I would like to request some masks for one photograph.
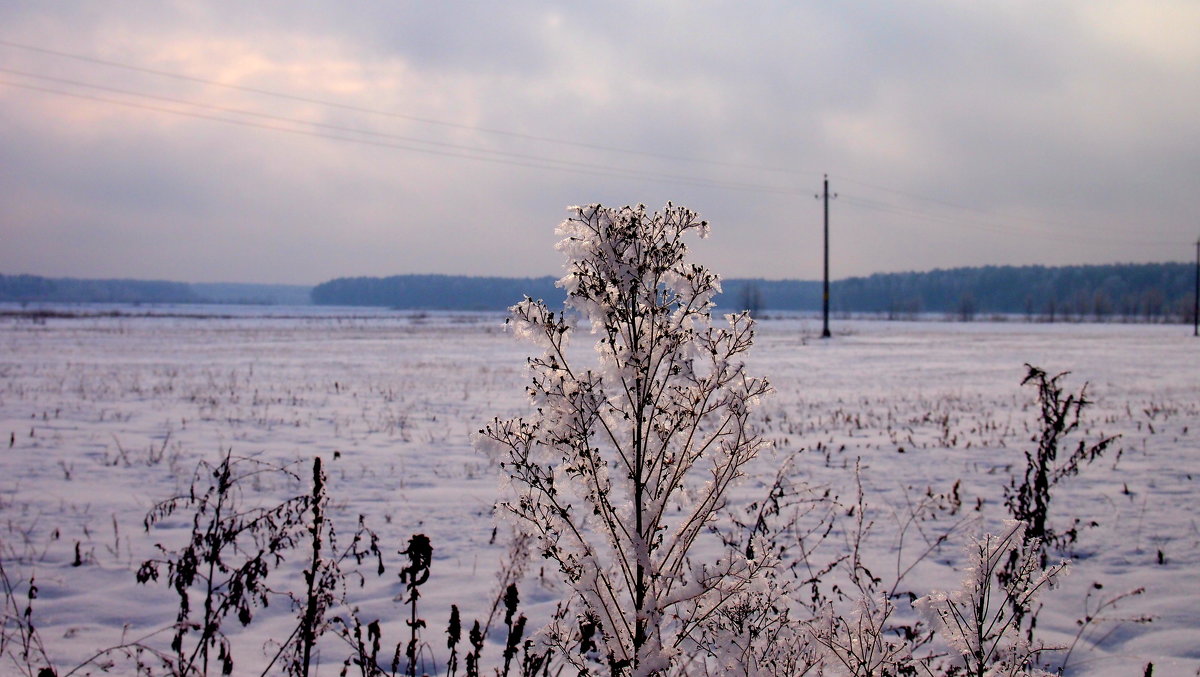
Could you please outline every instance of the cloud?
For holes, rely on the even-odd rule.
[[[1071,2],[855,4],[581,3],[253,3],[5,3],[0,40],[54,52],[0,45],[0,120],[10,137],[1,148],[0,234],[17,244],[0,251],[0,272],[315,283],[334,276],[415,272],[536,275],[558,271],[552,231],[568,203],[687,203],[715,223],[714,238],[696,250],[725,276],[815,277],[820,272],[820,204],[812,198],[827,171],[839,196],[833,209],[835,275],[989,263],[1073,263],[1187,258],[1198,215],[1192,195],[1200,159],[1194,111],[1200,109],[1197,34],[1200,16],[1189,3],[1093,3]]]

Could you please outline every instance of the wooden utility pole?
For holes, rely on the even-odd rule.
[[[1197,249],[1196,272],[1196,276],[1194,296],[1193,318],[1194,320],[1194,336],[1200,337],[1200,239],[1198,239],[1196,245]]]
[[[825,174],[823,186],[824,218],[824,265],[823,288],[823,328],[821,338],[831,338],[831,333],[829,327],[830,290],[829,263],[829,200],[830,196],[828,176]]]

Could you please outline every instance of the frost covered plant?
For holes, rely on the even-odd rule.
[[[781,570],[776,557],[773,570],[769,570],[753,585],[741,590],[722,605],[719,611],[690,638],[683,655],[673,667],[674,672],[685,675],[787,675],[795,677],[808,674],[822,674],[823,652],[808,623],[799,622],[793,617],[789,597],[790,588],[779,581]]]
[[[915,607],[941,628],[941,636],[961,658],[966,674],[973,677],[1049,675],[1035,666],[1038,655],[1049,649],[1031,642],[1021,631],[1021,617],[1029,612],[1039,593],[1065,573],[1066,562],[1046,568],[1042,567],[1040,540],[1025,538],[1027,524],[1017,521],[1007,521],[1004,532],[1000,536],[988,535],[974,539],[968,550],[970,561],[961,589],[950,593],[935,592],[914,602]],[[997,572],[1014,553],[1017,564],[1003,582],[998,582]]]
[[[853,614],[849,617],[839,617],[830,604],[823,616],[815,621],[814,634],[817,643],[823,646],[832,663],[843,667],[847,674],[857,677],[915,674],[911,644],[900,636],[888,635],[888,622],[896,608],[886,596],[872,598],[864,596],[857,603]]]
[[[716,620],[724,609],[756,585],[766,564],[729,549],[721,557],[701,563],[691,560],[693,548],[725,506],[726,491],[766,443],[750,426],[752,405],[769,390],[766,380],[746,375],[741,358],[752,343],[753,321],[745,314],[727,316],[728,327],[712,327],[711,301],[720,288],[717,275],[686,260],[685,234],[707,235],[708,225],[689,209],[668,204],[662,212],[648,213],[644,207],[575,206],[558,231],[568,273],[557,283],[567,291],[566,309],[586,318],[596,339],[596,364],[580,365],[566,347],[574,328],[569,317],[529,298],[510,309],[513,333],[538,345],[544,352],[529,359],[532,417],[494,421],[479,432],[476,446],[496,458],[511,481],[511,492],[499,506],[536,537],[541,554],[555,562],[572,590],[573,613],[547,628],[546,637],[582,670],[601,662],[611,674],[658,674],[676,667],[681,645],[692,647],[702,627]]]

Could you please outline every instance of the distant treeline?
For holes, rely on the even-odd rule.
[[[370,277],[338,278],[315,286],[311,293],[312,303],[320,305],[352,305],[381,306],[402,309],[443,310],[503,310],[521,300],[526,295],[545,300],[552,305],[560,305],[565,298],[564,292],[555,286],[555,278],[549,276],[537,278],[474,277],[443,275],[398,275],[384,278]]]
[[[995,266],[938,270],[922,273],[881,274],[843,280],[832,286],[831,305],[840,310],[877,313],[895,318],[923,313],[945,313],[968,321],[980,314],[1017,314],[1048,321],[1093,319],[1100,320],[1113,319],[1151,321],[1191,319],[1193,305],[1196,269],[1193,263],[1155,263],[1052,267],[1036,266]]]
[[[1056,267],[1032,266],[995,266],[874,275],[837,280],[831,283],[831,311],[841,314],[872,314],[898,320],[936,313],[966,320],[995,314],[1018,315],[1045,321],[1099,320],[1150,321],[1191,321],[1196,268],[1190,262]],[[121,279],[93,280],[0,274],[0,301],[25,303],[50,302],[117,303],[241,303],[287,305],[307,304],[369,306],[419,310],[503,310],[528,295],[558,307],[565,297],[553,277],[515,278],[427,275],[339,278],[318,285],[206,284]],[[783,311],[820,311],[823,285],[817,281],[742,279],[726,279],[717,305],[724,310]]]
[[[990,314],[1017,314],[1041,320],[1117,319],[1147,321],[1191,319],[1195,269],[1191,263],[1158,263],[1055,267],[1035,266],[995,266],[874,275],[831,282],[831,310],[837,313],[869,313],[899,320],[924,314],[944,314],[967,320]],[[315,286],[311,294],[315,304],[380,306],[405,309],[501,310],[526,296],[544,299],[553,306],[561,303],[565,294],[554,286],[555,277],[507,278],[434,275],[402,275],[385,277],[338,278]],[[822,285],[816,281],[745,279],[726,279],[716,304],[725,309],[816,311],[821,309]]]
[[[182,304],[209,303],[233,303],[295,305],[308,304],[311,287],[298,285],[202,283],[193,284],[178,282],[120,279],[95,279],[49,278],[31,275],[0,275],[0,301],[26,303],[62,302],[69,303],[159,303]]]

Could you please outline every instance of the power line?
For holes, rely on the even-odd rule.
[[[32,91],[179,116],[355,144],[543,170],[630,180],[645,180],[727,190],[782,195],[796,195],[808,192],[758,183],[723,180],[560,159],[353,128],[286,116],[215,105],[0,67],[0,72],[41,80],[215,112],[304,127],[300,129],[99,96],[16,82],[0,80],[4,84]],[[223,83],[219,81],[0,39],[2,46],[136,72],[354,112],[524,140],[712,166],[799,175],[814,175],[818,172],[714,161],[474,126],[253,87]],[[884,213],[1003,234],[1022,233],[1053,241],[1080,244],[1079,238],[1052,234],[1041,228],[939,214],[877,199],[843,195],[848,204]],[[905,198],[1002,220],[1060,226],[1089,231],[1089,241],[1111,244],[1143,246],[1171,246],[1179,243],[1095,237],[1085,225],[1060,221],[1013,216],[905,192],[853,178],[841,177],[843,181]]]
[[[278,122],[303,125],[351,134],[377,137],[393,141],[374,140],[260,123],[75,92],[0,79],[1,84],[28,90],[155,112],[211,121],[251,128],[294,134],[343,142],[522,167],[630,180],[646,180],[728,190],[795,195],[796,190],[746,183],[713,180],[697,177],[659,173],[504,152],[457,144],[424,140],[378,132],[360,130],[306,120],[138,93],[102,86],[74,83],[86,87],[226,113],[251,116]],[[414,143],[453,149],[445,150],[409,145]],[[74,82],[42,76],[31,76],[63,82]],[[15,72],[0,67],[0,72]]]
[[[865,198],[842,194],[842,197],[848,204],[885,213],[928,221],[938,222],[960,227],[966,227],[999,234],[1021,234],[1035,236],[1044,239],[1073,244],[1088,244],[1077,237],[1058,235],[1026,226],[992,222],[986,222],[968,218],[940,215]],[[1179,245],[1178,241],[1150,241],[1142,239],[1115,238],[1096,234],[1092,232],[1087,235],[1090,243],[1135,246],[1170,246]]]
[[[960,204],[936,198],[918,195],[855,179],[839,176],[838,178],[843,181],[917,201],[930,203],[953,209],[1011,221],[1018,221],[1068,227],[1081,230],[1090,230],[1086,225],[1058,220],[1015,215]]]
[[[265,89],[219,82],[214,80],[93,57],[0,39],[0,45],[79,61],[211,86],[344,110],[405,120],[413,122],[470,131],[581,148],[723,167],[799,175],[816,175],[820,173],[792,169],[725,162],[598,144],[470,125],[405,114]]]

